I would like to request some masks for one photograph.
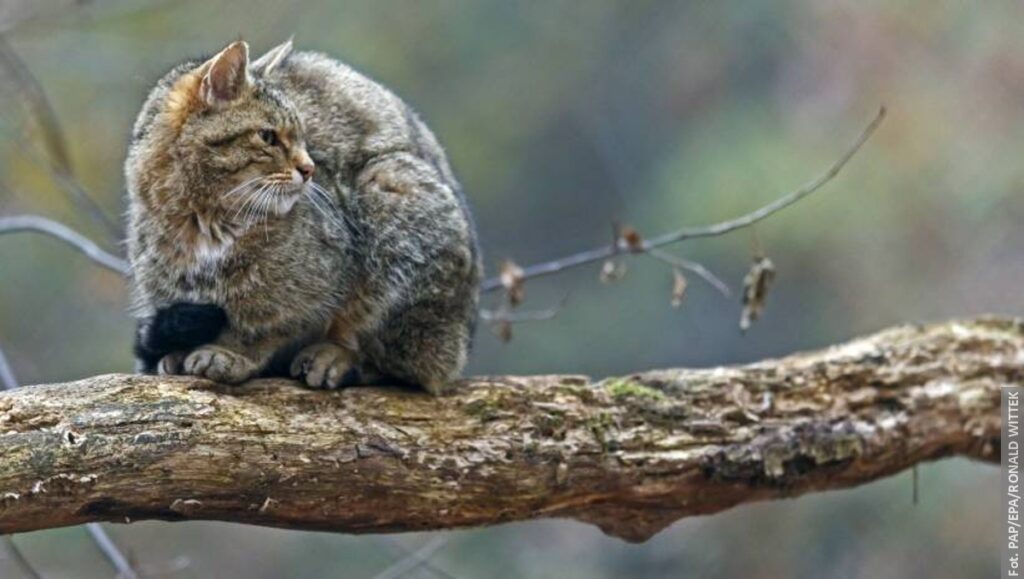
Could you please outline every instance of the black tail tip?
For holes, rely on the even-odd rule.
[[[187,351],[216,340],[228,323],[228,318],[224,309],[218,305],[181,302],[158,310],[153,317],[139,321],[134,349],[135,354],[141,362],[143,371],[152,372],[156,369],[156,365],[164,355],[178,351]]]

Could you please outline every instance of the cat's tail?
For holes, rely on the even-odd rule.
[[[139,321],[133,350],[139,362],[138,371],[145,373],[154,373],[161,358],[173,352],[187,352],[199,346],[213,342],[227,325],[228,321],[227,315],[223,308],[214,304],[202,304],[179,302],[167,307],[159,309],[153,317]]]

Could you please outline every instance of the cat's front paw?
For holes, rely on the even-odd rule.
[[[158,375],[179,375],[183,373],[183,364],[185,357],[185,353],[181,352],[173,352],[162,357],[157,364],[157,371]]]
[[[254,377],[258,370],[256,364],[246,356],[219,346],[210,345],[201,347],[186,356],[182,365],[183,373],[195,376],[204,377],[211,380],[227,384],[238,384]]]
[[[354,366],[354,356],[352,352],[336,344],[328,342],[322,342],[307,347],[300,351],[294,358],[290,368],[291,375],[300,380],[310,387],[332,389],[359,383],[359,372]]]

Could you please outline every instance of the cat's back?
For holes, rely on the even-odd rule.
[[[340,176],[374,156],[401,151],[408,151],[426,158],[439,167],[450,179],[450,172],[442,150],[435,137],[406,103],[387,88],[342,62],[318,52],[294,52],[266,79],[284,92],[296,107],[305,124],[307,145],[319,167]]]

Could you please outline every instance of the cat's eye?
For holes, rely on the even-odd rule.
[[[279,140],[276,131],[269,129],[262,129],[258,131],[259,138],[265,143],[270,146],[276,146],[279,142]]]

